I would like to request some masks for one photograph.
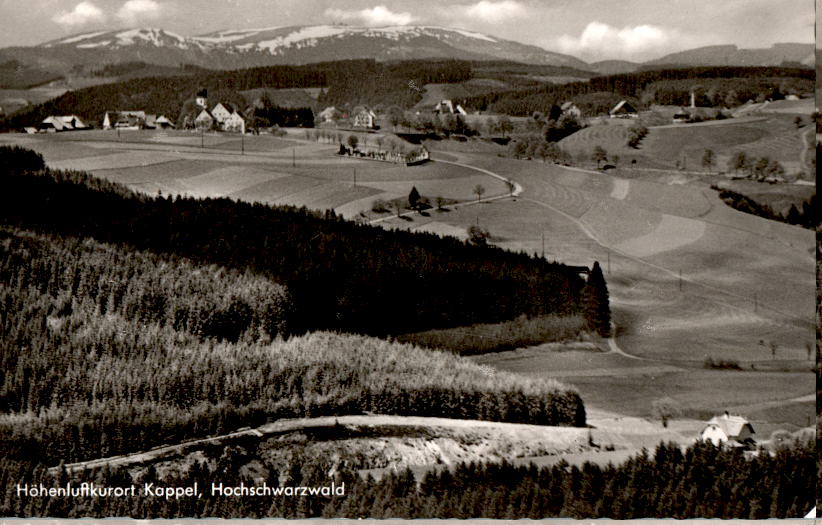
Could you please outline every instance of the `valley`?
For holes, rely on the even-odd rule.
[[[84,170],[149,194],[227,197],[250,201],[334,209],[341,215],[363,221],[378,221],[381,226],[465,237],[468,226],[478,224],[489,229],[493,245],[539,255],[568,264],[590,266],[596,259],[603,267],[609,287],[619,353],[602,344],[599,352],[533,348],[473,357],[480,364],[535,377],[554,377],[577,386],[590,409],[601,409],[634,417],[650,417],[652,401],[670,396],[681,405],[682,414],[700,421],[732,405],[754,422],[764,438],[779,428],[793,431],[806,426],[813,415],[813,402],[804,398],[814,388],[806,347],[813,342],[813,232],[736,212],[721,202],[702,176],[672,183],[667,175],[604,173],[467,152],[431,153],[435,161],[418,167],[388,167],[370,161],[333,158],[334,147],[308,141],[295,129],[286,138],[245,137],[241,153],[237,138],[176,132],[117,134],[96,131],[48,138],[19,136],[11,141],[38,150],[53,168]],[[370,211],[374,199],[405,198],[412,185],[431,200],[440,195],[456,203],[441,209],[381,216]],[[736,360],[744,371],[704,370],[702,364],[706,358]],[[478,204],[473,190],[478,183],[488,190]],[[514,180],[518,188],[512,198],[502,179]]]
[[[0,23],[0,184],[0,480],[0,515],[30,518],[220,518],[477,519],[795,518],[806,515],[819,491],[819,416],[820,226],[814,179],[820,134],[818,54],[796,6],[643,7],[581,3],[570,8],[515,0],[468,0],[443,6],[302,3],[251,7],[240,2],[196,8],[191,0],[94,0],[43,8],[44,0],[30,0],[32,14],[9,5],[20,21]],[[110,498],[68,494],[68,486],[203,488],[189,497]],[[267,489],[232,495],[208,493],[212,484]],[[332,485],[342,492],[297,492]]]

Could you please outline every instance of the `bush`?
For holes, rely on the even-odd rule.
[[[709,356],[704,361],[702,366],[706,369],[714,369],[737,370],[742,370],[742,369],[738,361],[721,359],[715,360]]]
[[[376,213],[384,213],[388,212],[388,203],[383,199],[375,199],[372,204],[372,211]]]

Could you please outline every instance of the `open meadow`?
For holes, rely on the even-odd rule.
[[[471,200],[475,186],[482,184],[490,196],[507,193],[504,183],[468,169],[434,163],[410,167],[374,161],[336,157],[336,146],[285,137],[228,135],[165,131],[97,131],[49,136],[8,135],[2,138],[3,142],[20,145],[39,151],[51,168],[86,171],[148,194],[185,195],[200,197],[226,197],[255,202],[301,206],[322,210],[333,209],[349,219],[370,210],[374,201],[405,198],[415,185],[421,194],[453,200]]]
[[[727,207],[702,177],[685,177],[675,171],[625,177],[531,161],[516,161],[444,141],[445,153],[433,152],[434,162],[414,167],[336,157],[335,146],[302,140],[299,131],[282,138],[266,136],[199,135],[183,132],[91,132],[45,136],[5,135],[1,141],[23,145],[42,153],[50,167],[84,170],[150,194],[220,197],[334,210],[348,218],[378,219],[384,227],[429,232],[466,239],[469,226],[478,225],[489,231],[491,244],[568,264],[589,266],[599,260],[608,283],[617,336],[582,349],[553,344],[474,357],[479,364],[528,376],[557,378],[578,388],[588,408],[636,417],[650,417],[653,400],[668,396],[681,406],[683,417],[702,419],[730,408],[769,432],[777,428],[798,429],[813,415],[813,403],[804,398],[813,392],[814,379],[806,345],[813,344],[813,232],[742,213]],[[700,140],[687,128],[665,128],[651,133],[638,154],[653,154],[661,166],[665,157],[687,151],[694,155],[706,145],[730,151],[736,146],[769,140],[757,121],[743,124],[707,126]],[[370,213],[373,201],[407,197],[412,186],[434,203],[437,196],[449,199],[450,204],[420,213],[407,210],[403,217]],[[743,371],[703,369],[703,361],[707,358],[737,361]],[[615,141],[622,141],[623,126],[604,126],[586,133],[604,132]],[[518,183],[523,190],[510,198],[503,177]],[[486,189],[479,203],[473,191],[478,183]]]

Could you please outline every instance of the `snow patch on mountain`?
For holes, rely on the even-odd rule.
[[[282,47],[290,47],[296,43],[308,40],[308,45],[312,45],[316,43],[316,39],[332,37],[350,32],[350,28],[345,27],[321,25],[304,27],[283,37],[259,42],[256,46],[261,49],[267,49],[272,53]]]
[[[106,34],[106,32],[93,32],[74,36],[60,41],[56,44],[69,44],[93,38],[102,35]]]

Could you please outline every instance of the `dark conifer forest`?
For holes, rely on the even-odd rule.
[[[386,473],[379,482],[342,467],[330,476],[328,458],[315,458],[294,452],[299,464],[291,464],[283,473],[267,467],[263,476],[255,480],[236,466],[254,455],[254,443],[213,451],[186,469],[170,469],[161,475],[152,467],[144,468],[135,479],[125,469],[107,468],[70,475],[60,471],[52,475],[31,463],[0,460],[7,487],[18,480],[47,487],[65,486],[66,480],[94,482],[100,486],[127,486],[132,483],[153,483],[186,486],[197,482],[205,493],[202,499],[122,498],[19,498],[8,488],[0,501],[0,514],[11,516],[172,518],[177,517],[266,518],[454,518],[535,519],[559,517],[580,519],[595,518],[630,519],[666,517],[680,519],[698,518],[745,519],[789,518],[802,517],[813,505],[815,443],[807,441],[750,459],[732,450],[719,450],[709,443],[698,443],[684,450],[674,444],[660,444],[654,451],[641,453],[621,465],[604,467],[589,463],[574,467],[562,462],[550,467],[520,466],[509,464],[462,464],[436,470],[418,478],[409,470]],[[345,484],[345,496],[319,497],[255,496],[237,497],[210,496],[211,484],[217,479],[225,485],[320,486]]]

